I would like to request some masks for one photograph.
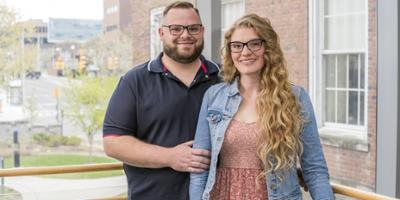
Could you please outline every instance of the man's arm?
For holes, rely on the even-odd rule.
[[[170,148],[164,147],[143,142],[132,136],[124,135],[119,136],[105,136],[103,139],[103,144],[105,152],[108,156],[115,158],[127,164],[138,167],[149,168],[157,168],[170,167],[177,171],[185,172],[200,173],[208,169],[208,166],[210,162],[210,152],[202,149],[193,149],[191,148],[193,141],[186,142]]]

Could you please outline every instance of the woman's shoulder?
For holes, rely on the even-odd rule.
[[[303,92],[304,94],[305,90],[302,86],[296,85],[292,83],[291,84],[292,93],[298,98],[300,98]]]

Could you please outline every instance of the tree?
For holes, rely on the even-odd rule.
[[[11,9],[6,6],[0,2],[0,71],[1,76],[0,81],[0,85],[2,85],[8,81],[19,77],[24,75],[25,71],[35,68],[37,63],[38,49],[29,45],[25,45],[25,43],[28,39],[24,36],[32,34],[34,32],[34,28],[31,22],[18,22],[18,13]]]
[[[23,107],[24,111],[28,113],[29,121],[30,129],[31,127],[32,129],[34,120],[38,117],[38,108],[36,98],[33,94],[32,96],[27,97],[25,101],[24,102]],[[37,92],[33,92],[34,95]]]
[[[95,64],[104,72],[106,71],[108,75],[114,73],[119,74],[125,72],[132,67],[132,53],[133,49],[132,40],[132,33],[119,31],[110,36],[105,36],[103,35],[91,40],[83,47],[86,51],[88,55]]]
[[[117,78],[113,76],[109,77],[103,77],[95,78],[86,76],[82,76],[75,80],[71,80],[70,84],[66,90],[67,104],[66,109],[70,112],[69,116],[73,122],[85,132],[89,143],[89,154],[90,158],[92,157],[93,147],[93,139],[95,135],[102,127],[104,117],[108,101],[117,82]]]

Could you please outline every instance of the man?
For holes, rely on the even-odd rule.
[[[201,56],[204,44],[203,39],[204,29],[202,25],[198,10],[194,8],[192,4],[187,2],[175,2],[165,8],[163,15],[162,27],[158,31],[163,44],[163,52],[155,59],[134,68],[122,77],[109,103],[103,127],[104,147],[106,154],[124,162],[124,169],[128,179],[129,199],[150,200],[160,199],[167,200],[188,200],[189,173],[203,172],[208,169],[210,155],[208,151],[191,148],[196,128],[197,120],[204,92],[212,85],[218,82],[218,66]]]

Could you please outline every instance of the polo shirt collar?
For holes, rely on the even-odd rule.
[[[158,73],[163,73],[164,71],[162,61],[161,59],[163,55],[163,53],[160,53],[156,58],[148,62],[147,67],[148,71]],[[202,63],[203,63],[207,70],[207,73],[205,74],[211,74],[220,72],[220,70],[217,64],[209,60],[205,59],[206,58],[202,55],[200,55],[200,59]]]

